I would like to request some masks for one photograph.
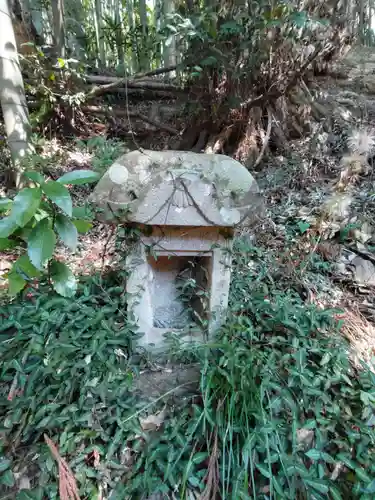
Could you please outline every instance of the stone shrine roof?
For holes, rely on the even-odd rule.
[[[136,150],[122,156],[108,169],[99,182],[90,198],[92,202],[104,211],[106,220],[115,220],[141,223],[151,225],[196,226],[224,226],[229,227],[243,224],[261,214],[262,200],[257,184],[253,177],[243,165],[228,156],[216,154],[207,154],[179,151],[164,151]]]

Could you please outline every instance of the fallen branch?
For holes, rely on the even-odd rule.
[[[158,68],[158,69],[142,73],[140,73],[129,79],[128,77],[121,78],[117,78],[111,81],[107,84],[95,87],[86,95],[86,98],[91,98],[96,97],[114,89],[121,86],[125,86],[131,88],[151,88],[149,87],[140,87],[134,86],[137,80],[141,80],[146,77],[158,75],[167,73],[176,70],[176,65],[163,68]],[[161,90],[166,90],[166,87],[179,88],[172,85],[165,84],[161,82],[155,82],[155,84],[152,88],[158,88]],[[101,78],[103,82],[103,78],[107,80],[114,77],[100,77],[87,75],[85,80],[95,83],[95,79]],[[148,85],[151,85],[151,82],[147,82]]]
[[[188,94],[182,90],[176,90],[174,87],[173,90],[168,90],[156,88],[152,86],[148,86],[145,88],[136,87],[134,88],[124,88],[122,87],[113,89],[108,91],[108,93],[114,92],[118,94],[127,94],[135,99],[140,98],[150,100],[154,100],[167,99],[169,100],[178,98],[184,94]],[[94,88],[94,86],[90,86],[88,93]]]
[[[80,500],[78,489],[75,478],[69,466],[65,460],[60,455],[56,446],[50,438],[44,433],[44,439],[57,463],[58,463],[59,477],[59,492],[61,500]]]
[[[83,112],[89,113],[102,114],[124,118],[128,119],[129,118],[137,119],[137,118],[158,128],[174,135],[179,135],[179,131],[175,128],[166,124],[156,121],[141,113],[129,111],[122,109],[114,109],[109,107],[91,106],[86,106],[81,108]]]

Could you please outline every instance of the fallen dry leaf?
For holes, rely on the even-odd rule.
[[[148,415],[148,416],[144,418],[140,418],[140,424],[143,430],[148,431],[153,430],[157,430],[163,423],[165,419],[166,415],[166,407],[164,407],[162,411],[156,414]]]

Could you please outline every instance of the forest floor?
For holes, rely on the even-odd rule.
[[[334,134],[327,132],[323,124],[315,124],[310,136],[290,142],[287,151],[266,156],[253,173],[265,197],[266,216],[260,227],[253,228],[248,235],[253,246],[261,248],[270,275],[289,284],[303,294],[308,302],[313,302],[321,307],[341,308],[346,321],[342,332],[349,337],[360,357],[369,361],[375,353],[375,298],[372,290],[375,285],[375,191],[372,154],[367,168],[352,172],[350,161],[343,162],[342,155],[333,154],[328,144]],[[123,139],[109,138],[104,134],[87,139],[63,143],[57,139],[41,141],[39,149],[45,159],[44,172],[54,179],[64,172],[78,168],[92,168],[102,172],[121,154],[136,148],[165,149],[170,141],[168,133],[161,131],[150,125],[137,121],[131,134],[124,140],[120,124],[108,131],[115,136],[118,131]],[[370,147],[375,145],[375,77],[375,55],[361,48],[340,62],[339,72],[345,72],[346,78],[335,79],[331,77],[318,78],[314,84],[317,98],[346,121],[369,137]],[[117,260],[114,229],[95,223],[93,229],[81,238],[77,252],[73,255],[67,254],[63,246],[59,247],[60,258],[68,260],[73,269],[80,274],[90,274],[112,268]],[[91,187],[74,186],[71,192],[76,205],[83,205],[90,193]],[[166,113],[175,126],[175,102],[159,102],[161,114]],[[0,275],[6,273],[16,256],[3,253],[0,266]],[[150,101],[136,105],[144,115],[156,104]],[[352,112],[360,108],[360,117]]]
[[[317,124],[311,136],[290,142],[287,151],[266,155],[253,174],[264,196],[266,211],[264,218],[258,227],[239,231],[237,236],[256,251],[257,259],[250,257],[247,266],[250,276],[266,276],[264,294],[266,298],[268,289],[292,290],[300,296],[306,305],[315,304],[319,309],[334,308],[338,319],[342,319],[341,333],[349,340],[352,348],[352,359],[355,364],[366,361],[371,367],[375,353],[375,173],[372,167],[372,154],[367,155],[366,168],[362,163],[358,169],[357,157],[352,151],[335,154],[329,146],[332,134],[324,129],[324,124]],[[64,143],[56,139],[41,142],[40,151],[46,160],[43,171],[52,178],[56,178],[64,172],[79,168],[91,168],[103,172],[119,155],[138,147],[164,149],[168,143],[168,134],[147,128],[144,133],[124,140],[104,136]],[[372,94],[375,89],[375,56],[369,57],[366,53],[366,67],[358,68],[358,61],[347,63],[350,68],[345,79],[324,78],[316,82],[316,91],[320,100],[368,137],[369,144],[375,147],[375,110]],[[77,275],[103,273],[116,267],[119,257],[115,243],[116,237],[113,227],[95,223],[91,231],[81,236],[77,251],[73,256],[62,246],[58,247],[59,258],[68,261]],[[184,386],[200,377],[195,366],[187,364],[182,368],[171,364],[167,366],[154,362],[145,364],[134,379],[136,388],[149,400],[157,401],[173,387]],[[75,205],[84,207],[92,187],[75,186],[70,189]],[[144,430],[159,428],[163,419],[163,412],[147,416],[140,424]],[[0,286],[2,286],[1,276],[6,273],[17,256],[11,253],[0,254]],[[361,111],[361,117],[355,116],[354,109]]]

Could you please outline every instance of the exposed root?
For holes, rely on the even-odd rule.
[[[254,164],[254,168],[258,166],[262,160],[263,157],[266,149],[268,145],[270,139],[272,128],[272,122],[273,118],[271,110],[269,106],[267,109],[268,113],[268,119],[267,130],[263,143],[262,148],[258,157]]]

